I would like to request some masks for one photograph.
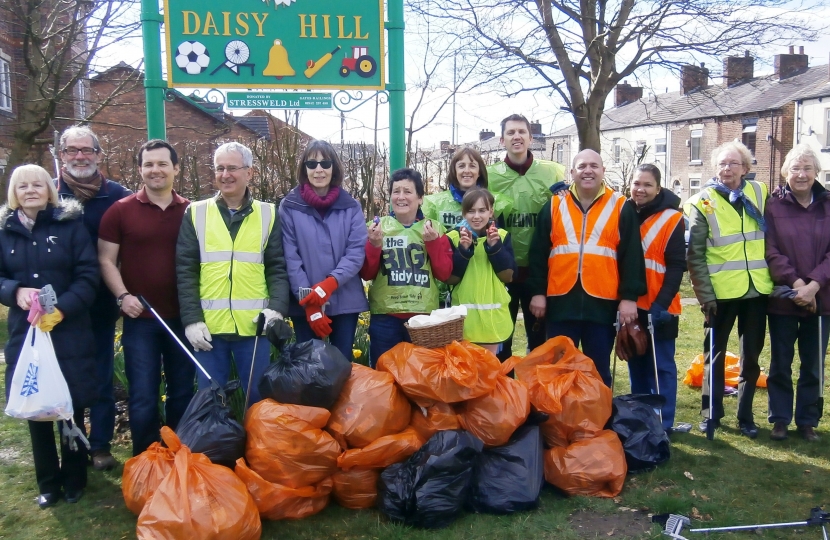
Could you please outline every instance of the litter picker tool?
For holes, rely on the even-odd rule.
[[[210,382],[211,386],[219,388],[218,383],[215,382],[207,371],[195,357],[192,353],[166,323],[153,307],[149,304],[143,296],[139,295],[137,297],[144,308],[154,315],[154,316],[187,355],[202,372]]]
[[[770,529],[815,526],[821,527],[824,540],[828,540],[826,525],[830,523],[830,515],[819,507],[815,507],[810,510],[810,515],[805,521],[745,525],[705,528],[689,529],[689,532],[706,534],[728,532],[749,532]],[[681,533],[684,526],[690,526],[690,519],[684,516],[675,514],[661,514],[652,517],[652,522],[661,523],[665,520],[663,535],[679,540],[688,540]]]
[[[614,359],[612,371],[611,392],[612,392],[612,398],[614,394],[614,388],[616,376],[617,359],[618,357],[615,346],[614,355]],[[621,328],[620,319],[620,315],[619,310],[616,314],[616,321],[614,325],[617,335],[619,334]]]
[[[824,407],[825,373],[825,348],[823,342],[823,330],[822,317],[820,311],[818,298],[816,298],[816,312],[818,316],[818,357],[818,364],[820,368],[820,375],[819,377],[820,387],[818,403],[819,418],[821,418]]]
[[[715,434],[715,426],[714,395],[715,363],[716,363],[714,334],[712,322],[708,322],[709,338],[709,378],[708,382],[709,400],[709,411],[706,432],[706,436],[708,440],[714,440]]]
[[[656,348],[652,316],[649,312],[648,317],[648,329],[650,336],[655,382],[656,394],[660,396],[660,390],[656,354]],[[662,415],[662,408],[657,408],[661,424],[663,420]]]
[[[263,313],[260,313],[257,319],[255,338],[252,357],[251,360],[251,366],[249,376],[245,402],[243,411],[247,411],[250,395],[254,368],[254,364],[256,357],[258,342],[260,336],[264,328],[265,322],[265,317]]]

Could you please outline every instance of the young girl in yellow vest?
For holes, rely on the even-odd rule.
[[[464,326],[464,339],[483,346],[494,353],[498,352],[499,344],[510,336],[512,329],[509,307],[510,298],[504,284],[512,282],[516,267],[511,238],[507,231],[497,228],[493,220],[494,195],[485,189],[474,188],[467,191],[462,200],[462,214],[464,219],[458,227],[447,235],[454,246],[452,275],[447,283],[455,286],[452,290],[452,306],[464,305],[468,313]]]

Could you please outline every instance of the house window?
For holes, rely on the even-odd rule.
[[[680,181],[679,180],[675,180],[673,184],[673,192],[678,196],[682,195],[682,185]]]
[[[694,195],[698,193],[700,191],[701,187],[701,181],[700,177],[698,177],[694,178],[690,177],[690,195]]]
[[[565,163],[564,158],[564,143],[558,143],[556,149],[556,161],[561,164]]]
[[[825,134],[826,136],[826,145],[824,146],[830,147],[830,109],[827,109],[826,112]]]
[[[692,130],[690,133],[690,161],[694,163],[702,163],[701,156],[701,144],[702,140],[703,130],[700,129],[696,130]]]
[[[7,111],[12,111],[11,86],[11,75],[9,62],[4,58],[0,58],[0,109]]]
[[[825,175],[824,183],[824,187],[827,189],[830,189],[830,172],[826,172]]]
[[[639,158],[644,155],[644,154],[646,150],[646,141],[642,140],[640,140],[636,142],[635,153],[635,158]]]
[[[615,163],[619,163],[621,156],[621,143],[619,138],[615,138],[613,141],[613,158]]]
[[[757,124],[750,125],[745,125],[743,129],[741,141],[750,151],[754,159],[755,156],[756,148],[756,138]]]
[[[655,153],[658,154],[665,154],[666,152],[666,144],[667,142],[665,138],[655,139]]]

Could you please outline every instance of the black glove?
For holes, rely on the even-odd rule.
[[[705,303],[701,306],[701,310],[704,315],[707,324],[711,325],[713,320],[717,313],[717,301],[710,301]]]

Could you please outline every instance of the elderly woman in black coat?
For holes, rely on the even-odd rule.
[[[81,220],[82,207],[75,201],[59,202],[56,190],[48,172],[37,165],[24,165],[14,170],[9,181],[7,206],[0,209],[0,303],[9,307],[8,321],[9,339],[5,347],[6,371],[6,397],[8,401],[12,378],[29,326],[27,317],[31,304],[31,293],[51,283],[57,297],[58,322],[50,332],[58,362],[72,397],[75,425],[83,430],[84,408],[92,403],[98,387],[95,380],[94,345],[88,310],[94,301],[99,280],[97,259],[88,233]],[[56,452],[54,423],[28,421],[39,493],[38,504],[43,508],[54,505],[64,492],[65,501],[73,503],[79,500],[86,485],[87,451],[81,442],[74,451],[65,442],[61,442],[61,460]]]

